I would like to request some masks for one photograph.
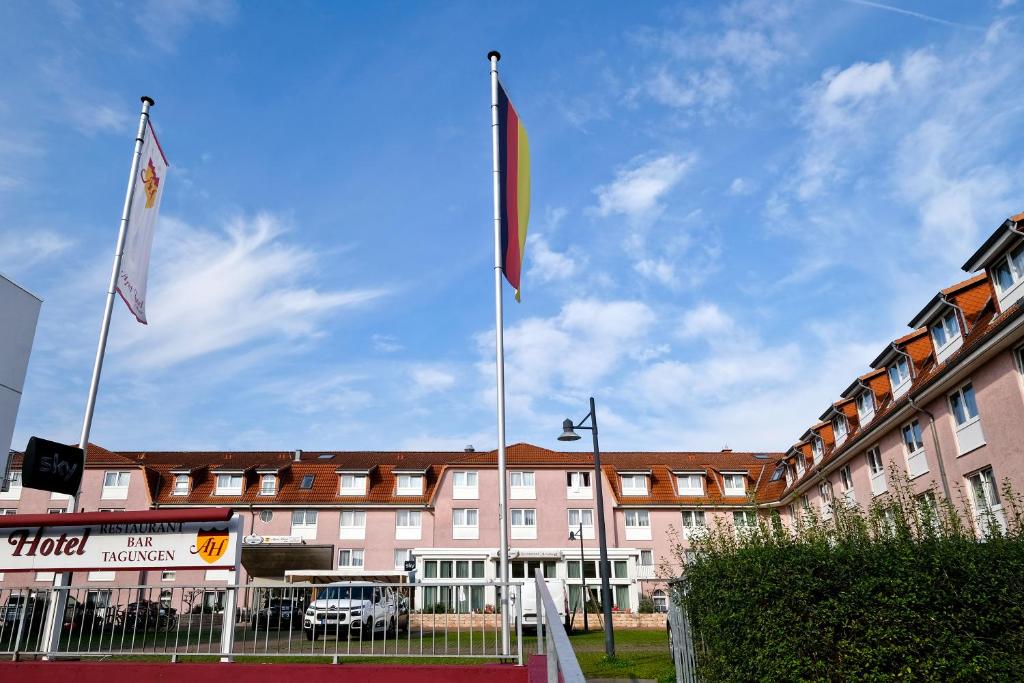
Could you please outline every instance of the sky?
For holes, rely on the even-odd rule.
[[[959,266],[1005,217],[1021,210],[1024,56],[1018,48],[1024,2],[740,0],[733,2],[635,3],[608,2],[236,3],[229,0],[161,0],[132,2],[0,2],[0,270],[44,299],[13,444],[22,449],[30,436],[78,441],[142,95],[153,96],[152,122],[170,163],[152,255],[145,327],[117,300],[91,440],[112,450],[356,450],[493,448],[496,444],[489,50],[500,50],[503,82],[530,136],[533,197],[520,304],[505,289],[507,440],[554,448],[563,418],[582,419],[595,396],[603,450],[786,450],[937,291],[966,277]]]

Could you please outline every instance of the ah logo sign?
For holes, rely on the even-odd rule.
[[[22,470],[22,482],[25,487],[71,495],[77,495],[81,481],[84,463],[84,453],[82,449],[46,440],[33,436],[27,445]]]

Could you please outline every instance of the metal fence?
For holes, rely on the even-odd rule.
[[[548,683],[586,683],[582,671],[563,624],[564,615],[559,612],[546,583],[541,569],[537,569],[533,588],[536,592],[537,625],[538,625],[537,641],[538,655],[547,653],[546,664]]]
[[[687,613],[680,600],[677,591],[681,590],[679,584],[672,584],[668,609],[668,619],[667,626],[669,634],[670,647],[673,659],[677,683],[700,683],[697,674],[697,659],[693,639],[693,633]]]
[[[165,656],[172,661],[207,656],[228,661],[238,658],[323,657],[336,662],[345,657],[383,657],[466,658],[512,660],[522,665],[522,585],[487,582],[389,584],[353,581],[301,587],[204,585],[184,586],[85,586],[0,589],[0,653],[13,657],[106,657]],[[484,594],[495,596],[507,585],[514,619],[508,644],[502,643],[501,615],[481,601]],[[47,627],[47,614],[57,615],[60,625]]]

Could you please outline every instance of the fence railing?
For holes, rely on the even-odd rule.
[[[687,614],[679,599],[678,591],[682,589],[678,583],[673,583],[671,587],[668,605],[668,621],[667,626],[669,634],[670,647],[676,674],[676,683],[698,683],[696,652],[694,648],[692,628]]]
[[[230,660],[241,657],[268,658],[290,656],[326,657],[334,661],[348,657],[443,657],[512,660],[522,665],[522,584],[487,582],[385,584],[353,581],[303,587],[231,585],[85,586],[0,589],[0,653],[16,658],[26,656],[67,657],[105,657],[166,656],[172,661],[200,656]],[[506,645],[502,642],[501,615],[492,608],[504,586],[509,592],[515,626]],[[59,611],[60,626],[47,628],[47,613]]]
[[[536,592],[537,626],[538,630],[537,637],[538,654],[546,654],[547,676],[548,683],[585,683],[585,679],[563,623],[564,615],[560,613],[546,583],[542,570],[537,569],[533,588]]]

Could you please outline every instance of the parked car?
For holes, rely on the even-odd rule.
[[[303,628],[307,640],[311,640],[321,635],[331,634],[362,638],[372,638],[376,633],[391,634],[408,628],[409,612],[407,600],[388,584],[368,582],[341,582],[321,587],[316,597],[304,613]]]
[[[287,629],[300,626],[302,621],[302,609],[297,598],[275,598],[269,600],[267,605],[254,612],[250,618],[250,624],[253,629],[283,628]]]
[[[118,616],[121,627],[135,631],[160,630],[172,630],[177,624],[178,618],[176,610],[157,601],[143,600],[138,600],[126,605],[123,611]]]
[[[47,593],[24,593],[18,594],[12,593],[5,604],[0,610],[1,627],[5,632],[14,633],[8,629],[17,629],[20,621],[24,622],[23,633],[28,634],[37,634],[42,627],[42,623],[45,618],[48,604]],[[83,605],[72,596],[67,596],[62,626],[66,630],[82,626],[85,611]]]

